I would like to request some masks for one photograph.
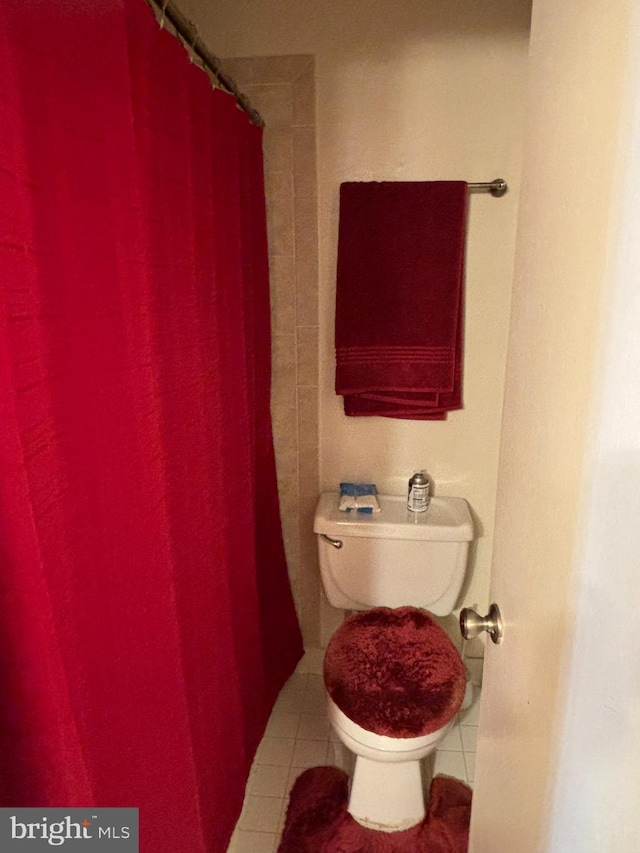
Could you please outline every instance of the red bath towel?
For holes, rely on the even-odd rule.
[[[346,414],[433,419],[444,419],[447,412],[462,407],[463,277],[465,231],[468,190],[465,182],[383,182],[379,183],[348,183],[341,185],[336,311],[336,393],[344,395]]]

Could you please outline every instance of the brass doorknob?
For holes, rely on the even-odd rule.
[[[464,639],[473,639],[484,631],[488,632],[493,642],[498,645],[501,641],[503,636],[503,624],[501,614],[498,605],[494,603],[490,605],[488,616],[482,617],[473,610],[469,608],[462,608],[460,615],[460,629]]]

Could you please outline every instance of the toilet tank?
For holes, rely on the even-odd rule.
[[[409,605],[425,608],[437,616],[448,615],[454,608],[464,581],[467,566],[469,543],[473,537],[473,524],[468,504],[464,499],[453,497],[432,497],[428,511],[415,514],[407,509],[405,497],[378,495],[381,512],[373,514],[339,511],[339,492],[325,492],[320,496],[314,519],[314,531],[318,536],[319,559],[322,582],[329,602],[336,608],[351,610],[363,610],[379,606],[397,607]]]

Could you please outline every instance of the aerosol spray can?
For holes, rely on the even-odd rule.
[[[408,488],[408,501],[407,505],[409,510],[416,513],[425,512],[428,508],[430,502],[429,483],[426,471],[422,470],[414,473],[409,481]]]

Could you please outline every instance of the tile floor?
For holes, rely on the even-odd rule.
[[[350,759],[332,731],[326,715],[324,692],[321,673],[323,650],[314,649],[307,652],[298,668],[281,691],[254,761],[247,787],[243,810],[227,853],[275,853],[284,824],[289,791],[297,777],[306,768],[326,764],[342,767],[348,772]],[[480,691],[477,687],[471,708],[460,713],[455,725],[443,741],[435,756],[434,772],[453,776],[473,785]],[[466,663],[475,682],[481,684],[482,659],[467,659]]]

